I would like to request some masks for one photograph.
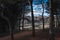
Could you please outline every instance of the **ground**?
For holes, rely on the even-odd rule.
[[[32,36],[32,31],[25,31],[14,34],[14,40],[49,40],[49,33],[47,29],[47,31],[45,30],[46,31],[38,30],[37,30],[35,34],[35,37]],[[11,40],[10,34],[9,36],[1,37],[0,36],[0,40]],[[60,33],[55,33],[55,40],[60,40]]]

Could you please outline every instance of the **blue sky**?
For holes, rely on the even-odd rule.
[[[41,0],[33,0],[33,8],[34,16],[37,16],[42,15],[42,11],[43,13],[42,9],[43,11],[42,4],[40,2]],[[48,16],[48,15],[45,11],[47,10],[44,10],[44,16]],[[45,5],[48,0],[42,0],[43,2]],[[32,16],[31,15],[31,13],[30,11],[28,15]]]
[[[41,4],[41,1],[45,4],[47,1],[48,3],[48,0],[33,0],[33,4],[36,5]]]

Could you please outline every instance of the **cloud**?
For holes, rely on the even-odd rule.
[[[42,15],[42,12],[36,11],[34,11],[34,16],[37,16]],[[25,16],[31,16],[31,12],[30,12]],[[44,12],[44,16],[49,16],[49,14],[45,13]]]
[[[34,16],[37,16],[42,15],[43,10],[42,5],[41,3],[40,5],[40,0],[33,0],[33,10]],[[44,16],[49,16],[46,12],[45,8],[44,11]],[[27,16],[31,16],[31,12],[30,11],[27,15]],[[47,0],[43,0],[45,4],[47,1]],[[38,5],[35,5],[36,4]]]
[[[42,5],[40,4],[38,5],[33,5],[33,11],[42,11]]]

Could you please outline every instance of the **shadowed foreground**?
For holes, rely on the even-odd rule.
[[[14,34],[14,40],[49,40],[49,34],[48,30],[43,31],[41,30],[38,31],[37,30],[35,34],[37,35],[34,37],[32,35],[32,31],[27,31],[21,32]],[[4,37],[0,37],[0,40],[11,40],[10,36],[6,36]],[[55,33],[55,40],[60,40],[60,36],[59,35],[60,33]]]

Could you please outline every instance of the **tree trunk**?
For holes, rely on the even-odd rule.
[[[58,23],[58,30],[60,26],[60,23],[59,18],[60,20],[59,14],[57,19]]]
[[[19,30],[20,32],[21,21],[20,17],[18,20],[19,20]]]
[[[43,10],[42,15],[42,19],[43,21],[42,20],[43,24],[43,32],[44,30],[44,4],[42,0],[42,6]]]
[[[54,29],[55,28],[54,21],[53,9],[52,11],[53,7],[52,9],[53,5],[53,4],[52,0],[49,0],[50,8],[50,27],[49,32],[50,36],[49,40],[55,40],[54,36],[55,37]]]
[[[0,16],[7,21],[9,25],[9,29],[11,37],[11,40],[14,40],[13,33],[13,25],[9,20],[7,17],[3,16]]]
[[[23,13],[23,17],[22,26],[22,32],[24,29],[24,15]]]
[[[33,38],[35,35],[35,30],[34,19],[33,9],[32,0],[31,1],[31,9],[32,21],[32,30]]]
[[[11,27],[11,40],[14,40],[13,31],[13,24]]]
[[[58,21],[59,23],[58,16],[58,15],[56,15],[56,29],[58,26]]]

